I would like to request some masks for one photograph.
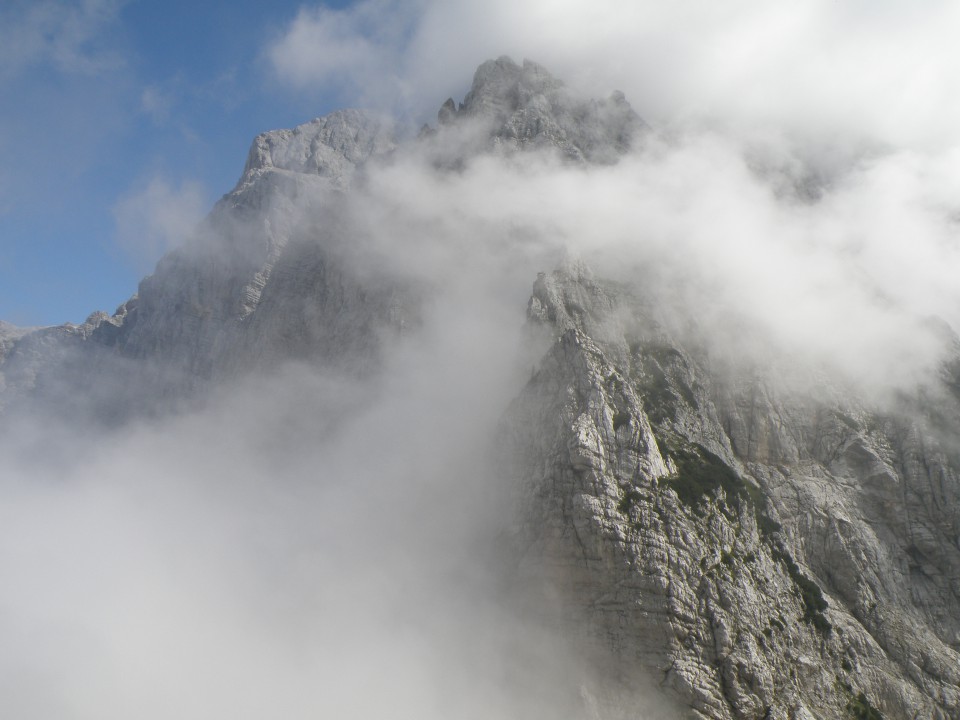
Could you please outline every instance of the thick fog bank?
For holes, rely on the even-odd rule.
[[[15,448],[4,448],[0,486],[0,567],[4,580],[0,692],[7,712],[17,718],[238,717],[337,715],[351,717],[477,717],[554,716],[568,704],[557,698],[570,671],[552,638],[508,612],[493,557],[499,493],[487,463],[492,411],[503,399],[503,365],[495,355],[476,365],[457,355],[477,348],[437,346],[397,359],[393,375],[372,391],[301,368],[236,388],[203,411],[87,438],[84,444],[50,431],[35,445],[45,456],[31,458]],[[442,368],[470,366],[471,382]]]

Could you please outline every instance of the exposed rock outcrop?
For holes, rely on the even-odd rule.
[[[565,621],[587,653],[608,658],[610,684],[626,688],[651,671],[702,718],[868,717],[851,714],[860,703],[891,718],[960,717],[959,589],[960,455],[937,431],[928,404],[880,412],[851,395],[797,394],[770,374],[730,366],[654,319],[658,314],[625,288],[597,280],[575,263],[537,280],[529,306],[529,319],[556,338],[509,414],[504,439],[510,444],[519,503],[514,539],[523,572],[538,576],[540,591],[561,599]],[[956,418],[960,405],[944,392],[937,410]],[[630,710],[613,701],[606,710],[612,717],[630,717]]]
[[[558,150],[566,160],[577,162],[612,163],[630,149],[649,127],[632,109],[621,92],[614,92],[609,98],[584,100],[571,93],[562,82],[537,63],[525,59],[520,66],[507,56],[483,63],[476,71],[471,89],[459,107],[449,98],[438,113],[440,129],[465,126],[479,137],[458,137],[458,144],[470,146],[470,140],[481,148],[507,154],[521,150],[548,148]]]

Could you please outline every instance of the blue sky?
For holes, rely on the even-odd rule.
[[[138,278],[149,272],[164,241],[138,243],[136,236],[149,217],[148,199],[186,209],[188,216],[205,210],[238,179],[251,140],[259,131],[295,125],[335,108],[336,93],[308,92],[279,83],[264,52],[296,18],[300,2],[150,0],[63,2],[5,0],[0,13],[0,99],[0,318],[21,325],[79,322],[94,309],[112,310],[135,291]]]

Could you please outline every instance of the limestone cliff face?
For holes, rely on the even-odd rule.
[[[880,413],[847,394],[800,395],[783,387],[774,374],[723,366],[703,344],[673,336],[652,309],[625,288],[594,279],[584,267],[574,264],[537,279],[528,310],[532,324],[548,328],[555,340],[508,414],[507,431],[519,509],[513,537],[524,573],[535,575],[548,595],[559,598],[569,627],[585,651],[610,663],[609,683],[625,688],[650,671],[702,718],[814,718],[867,717],[871,707],[889,718],[960,718],[960,546],[960,456],[941,430],[957,419],[960,405],[947,391],[939,401]],[[632,716],[615,698],[606,707],[613,717]]]

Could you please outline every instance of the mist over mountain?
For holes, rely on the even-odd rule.
[[[960,353],[955,206],[939,162],[876,145],[827,161],[823,145],[775,142],[721,129],[653,128],[619,91],[590,99],[535,63],[502,57],[481,64],[462,100],[441,102],[436,124],[414,132],[379,114],[347,109],[254,139],[240,181],[114,313],[94,312],[84,324],[23,330],[0,322],[0,567],[4,576],[0,693],[16,717],[378,717],[709,718],[960,717]]]

